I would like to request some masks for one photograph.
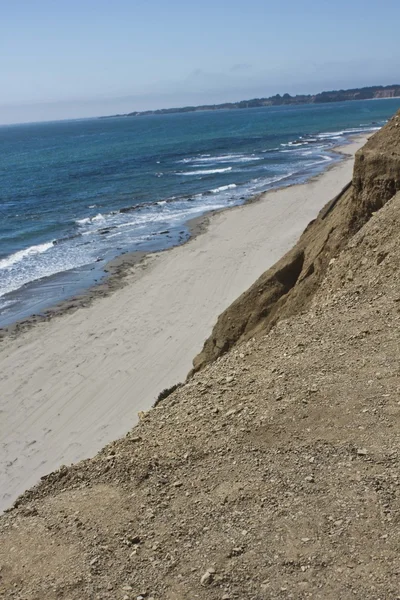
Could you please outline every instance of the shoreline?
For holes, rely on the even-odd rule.
[[[184,247],[198,236],[206,232],[212,219],[215,215],[237,209],[260,201],[264,195],[299,186],[307,185],[321,177],[330,170],[334,168],[353,155],[346,152],[348,146],[360,140],[367,140],[371,133],[350,135],[347,144],[335,146],[329,151],[341,155],[341,160],[329,165],[319,173],[310,176],[305,182],[295,183],[261,192],[247,199],[244,203],[207,212],[201,216],[190,219],[185,224],[189,232],[189,238],[181,244],[174,245],[164,250],[158,250],[146,252],[140,251],[125,252],[106,263],[103,269],[105,273],[99,282],[91,285],[81,293],[72,295],[64,300],[50,306],[41,312],[16,320],[11,323],[0,328],[0,348],[3,341],[9,337],[14,338],[42,322],[48,322],[78,309],[90,307],[94,301],[108,296],[125,285],[127,276],[131,274],[133,268],[139,272],[147,267],[147,259],[152,256],[159,255],[179,247]]]
[[[126,264],[127,255],[123,255],[123,265],[115,265],[116,289],[105,291],[102,302],[86,300],[90,305],[82,312],[74,306],[63,313],[62,318],[42,320],[12,336],[5,336],[0,347],[2,374],[0,381],[1,410],[0,437],[2,452],[0,462],[0,511],[8,508],[20,494],[37,483],[41,477],[61,466],[92,456],[107,443],[124,435],[136,424],[138,412],[150,409],[160,391],[186,378],[194,358],[210,333],[218,316],[264,272],[291,248],[307,225],[318,213],[351,179],[354,152],[364,144],[366,135],[349,144],[335,149],[346,157],[306,183],[268,191],[251,202],[205,215],[194,226],[199,232],[186,243],[168,250],[144,255],[134,266]]]

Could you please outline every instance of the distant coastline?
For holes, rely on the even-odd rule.
[[[380,99],[395,98],[400,97],[400,84],[393,84],[386,86],[374,86],[344,90],[324,91],[314,95],[298,95],[292,96],[286,93],[281,96],[280,94],[264,98],[257,98],[235,102],[229,102],[220,104],[192,106],[142,111],[136,111],[124,114],[117,114],[99,117],[100,118],[131,117],[154,115],[172,114],[205,111],[227,110],[249,108],[257,108],[271,106],[314,104],[361,100]]]

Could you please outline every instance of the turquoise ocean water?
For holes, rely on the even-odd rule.
[[[42,310],[81,291],[102,277],[104,264],[119,254],[133,250],[150,251],[164,249],[188,239],[187,221],[208,211],[240,204],[261,191],[304,181],[339,159],[331,150],[333,146],[344,143],[354,134],[377,130],[400,106],[400,99],[281,107],[124,118],[98,119],[5,126],[0,127],[0,327]]]

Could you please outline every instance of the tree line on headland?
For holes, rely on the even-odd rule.
[[[388,98],[400,97],[400,84],[396,84],[385,86],[374,86],[344,90],[325,91],[314,95],[306,94],[292,96],[287,93],[282,95],[278,94],[265,98],[257,98],[235,102],[229,102],[220,104],[193,106],[142,111],[137,111],[121,115],[111,115],[114,116],[123,116],[130,117],[135,116],[156,115],[202,111],[207,111],[252,108],[270,106],[293,105],[326,103],[357,100]]]

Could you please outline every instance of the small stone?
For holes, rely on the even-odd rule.
[[[177,481],[173,483],[173,486],[179,488],[177,487],[182,487],[183,483],[181,481]]]
[[[209,570],[207,570],[203,575],[201,578],[200,583],[201,581],[201,585],[208,585],[212,582],[213,578],[213,573]]]
[[[239,546],[240,547],[234,547],[230,553],[229,556],[229,558],[243,554],[244,550],[243,547]]]
[[[128,545],[132,545],[139,544],[141,540],[139,536],[135,535],[137,536],[132,536],[127,538],[126,542]]]
[[[90,561],[90,565],[92,566],[96,564],[98,562],[99,558],[100,557],[96,557]]]
[[[367,449],[363,448],[361,448],[357,450],[357,455],[360,456],[366,456],[368,453]]]
[[[231,596],[229,594],[225,594],[222,596],[222,600],[231,600]]]
[[[125,591],[132,591],[133,588],[129,585],[127,584],[123,586],[122,585],[122,590]]]
[[[225,379],[226,383],[230,383],[234,381],[234,377],[232,376],[227,376]]]
[[[313,475],[308,475],[310,476],[305,477],[305,481],[309,483],[314,483],[315,481],[315,479]]]
[[[22,508],[21,513],[25,516],[34,516],[38,515],[38,512],[36,508],[34,507],[27,507],[23,509]]]

